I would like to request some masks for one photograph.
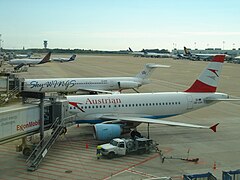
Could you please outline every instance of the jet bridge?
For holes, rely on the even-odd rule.
[[[22,144],[20,144],[17,148],[18,151],[23,151],[23,154],[28,156],[31,154],[32,148],[26,144],[26,137],[32,135],[40,133],[41,142],[43,142],[44,136],[44,131],[48,130],[53,129],[54,138],[56,139],[66,126],[66,123],[73,122],[75,117],[69,115],[68,110],[68,104],[67,100],[58,100],[50,98],[52,100],[44,100],[40,101],[36,99],[34,103],[26,104],[21,104],[5,107],[0,108],[0,144],[6,143],[15,140],[23,138]],[[41,123],[41,117],[44,120]],[[56,140],[51,140],[52,143]],[[64,121],[66,118],[66,122]],[[61,129],[58,128],[61,127]]]

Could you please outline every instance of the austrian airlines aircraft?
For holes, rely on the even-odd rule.
[[[185,127],[210,129],[216,132],[216,124],[210,127],[170,121],[160,120],[160,118],[175,116],[208,106],[220,101],[230,100],[228,95],[223,93],[216,93],[217,84],[218,82],[225,56],[223,55],[219,55],[214,57],[212,61],[208,65],[200,75],[198,79],[194,82],[192,86],[183,92],[144,93],[118,94],[91,95],[73,96],[66,96],[69,103],[69,111],[72,113],[76,113],[79,119],[76,123],[95,123],[94,129],[96,137],[100,140],[105,140],[120,136],[121,133],[132,128],[134,128],[141,123],[155,123],[173,126],[181,126]]]
[[[108,93],[113,90],[133,89],[141,86],[150,82],[148,78],[149,78],[154,69],[160,67],[168,67],[170,66],[161,65],[150,63],[146,64],[144,69],[138,74],[134,77],[110,77],[88,78],[71,78],[37,79],[25,79],[23,83],[23,90],[25,91],[42,92],[74,92],[78,91],[99,92],[108,92]]]
[[[42,59],[28,59],[30,58],[24,59],[25,58],[19,59],[12,59],[7,62],[11,65],[30,65],[28,66],[32,65],[41,64],[48,62],[49,62],[50,56],[51,56],[51,52],[50,52]]]

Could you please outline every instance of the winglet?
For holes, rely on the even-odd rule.
[[[217,128],[217,126],[220,124],[218,123],[214,125],[209,128],[210,129],[214,132],[216,132]]]

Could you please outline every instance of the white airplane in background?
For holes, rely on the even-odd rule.
[[[195,53],[197,54],[193,53],[195,54],[191,53],[184,45],[184,52],[183,56],[186,58],[193,60],[211,60],[214,56],[219,55],[225,55],[225,58],[229,58],[230,56],[226,54],[217,54],[201,53]]]
[[[130,54],[134,55],[136,57],[140,56],[143,57],[144,57],[144,56],[146,52],[137,51],[133,51],[129,46],[129,50]]]
[[[177,58],[177,56],[175,55],[173,55],[169,53],[160,53],[148,52],[145,50],[142,51],[144,52],[138,51],[132,51],[132,50],[129,46],[129,52],[135,56],[135,57],[139,56],[144,57],[159,58]]]
[[[28,59],[30,58],[23,59],[25,58],[21,59],[12,59],[7,62],[11,65],[16,65],[20,66],[29,65],[29,66],[34,65],[41,64],[49,62],[51,54],[51,52],[49,52],[44,58],[40,59]]]
[[[217,85],[221,71],[225,56],[224,55],[214,56],[213,59],[204,70],[199,77],[190,88],[183,92],[170,92],[148,93],[117,94],[91,95],[87,95],[65,96],[69,102],[69,112],[77,115],[79,119],[75,123],[90,123],[95,124],[94,129],[95,137],[100,140],[106,140],[119,137],[121,133],[130,131],[130,129],[135,128],[141,123],[152,123],[193,128],[197,128],[210,129],[216,132],[217,123],[211,127],[191,124],[169,121],[159,119],[179,115],[205,107],[221,101],[231,100],[227,94],[221,93],[216,93]]]
[[[62,62],[60,63],[64,62],[67,62],[74,61],[76,57],[75,53],[74,55],[73,55],[69,58],[52,58],[51,61]]]
[[[16,58],[20,58],[18,59],[26,58],[30,58],[31,56],[31,54],[17,54],[13,56]]]
[[[170,66],[161,65],[150,63],[145,65],[144,69],[134,77],[109,77],[87,78],[59,78],[37,79],[25,79],[23,83],[23,87],[24,91],[43,92],[75,92],[79,91],[96,92],[101,92],[108,93],[113,90],[133,89],[142,86],[142,85],[150,83],[149,78],[155,68],[164,67],[168,67]]]

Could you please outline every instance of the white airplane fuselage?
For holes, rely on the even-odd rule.
[[[21,64],[30,65],[38,64],[43,60],[41,59],[12,59],[11,61],[10,59],[8,63],[11,65],[17,65]]]
[[[206,98],[217,99],[227,99],[229,95],[222,93],[197,93],[175,92],[166,92],[162,93],[140,93],[124,94],[102,95],[93,95],[71,96],[66,96],[69,102],[69,112],[76,114],[79,118],[79,122],[94,123],[99,123],[100,117],[103,115],[110,115],[132,117],[150,118],[155,119],[164,118],[178,115],[201,108],[214,104],[213,102],[210,103],[205,101]],[[72,105],[71,106],[71,102],[77,103],[77,107]]]
[[[24,80],[24,84],[23,86],[25,91],[44,92],[74,92],[86,89],[107,90],[116,90],[123,89],[136,88],[144,84],[148,83],[150,82],[146,79],[142,79],[135,77],[103,77],[99,78],[65,78],[33,79],[26,79]]]

